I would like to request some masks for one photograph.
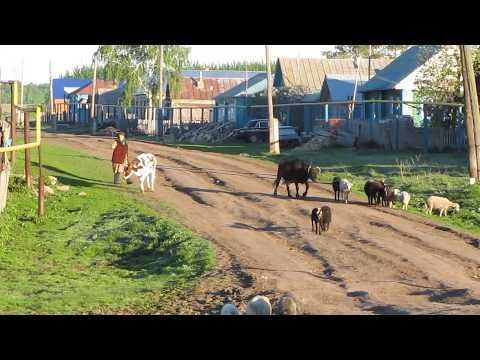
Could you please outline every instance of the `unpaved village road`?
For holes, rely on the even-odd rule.
[[[441,227],[436,227],[412,216],[406,216],[399,210],[369,208],[363,199],[353,197],[353,204],[333,203],[329,185],[313,184],[306,200],[289,199],[286,195],[285,186],[280,186],[278,198],[272,197],[272,184],[276,169],[275,165],[242,157],[192,151],[135,141],[129,141],[130,158],[146,151],[154,154],[159,160],[155,192],[143,196],[164,201],[177,210],[185,224],[224,249],[238,261],[242,268],[256,279],[280,292],[289,291],[301,300],[307,314],[480,314],[480,250],[471,245],[464,236]],[[111,140],[97,137],[49,134],[44,141],[55,143],[63,143],[80,148],[105,159],[111,159]],[[322,204],[332,206],[333,220],[329,233],[318,236],[311,232],[309,216],[311,209]]]

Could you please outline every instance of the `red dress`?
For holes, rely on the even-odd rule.
[[[127,144],[123,144],[117,140],[117,144],[113,152],[112,159],[112,163],[115,164],[121,164],[121,165],[125,164],[126,159],[127,159],[128,150],[128,146]]]

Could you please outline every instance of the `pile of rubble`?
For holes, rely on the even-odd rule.
[[[116,135],[120,130],[119,130],[112,126],[109,126],[105,128],[100,130],[97,132],[99,135],[106,136],[112,136],[112,137]]]
[[[334,144],[335,140],[332,133],[326,130],[321,130],[314,133],[312,138],[305,143],[300,146],[296,147],[293,151],[315,151],[330,146]]]
[[[233,136],[235,128],[235,122],[212,122],[194,129],[192,129],[178,136],[176,139],[177,142],[188,143],[217,143],[222,142]]]

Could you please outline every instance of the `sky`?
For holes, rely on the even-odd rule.
[[[49,60],[52,60],[52,74],[54,78],[78,66],[92,63],[92,56],[99,45],[0,45],[0,62],[1,80],[22,80],[22,62],[23,64],[23,84],[34,83],[47,83],[49,78]],[[201,63],[218,63],[249,60],[265,60],[265,50],[264,45],[189,45],[191,48],[190,61],[197,61]],[[270,50],[272,60],[278,57],[321,57],[322,51],[331,50],[334,45],[271,45]]]

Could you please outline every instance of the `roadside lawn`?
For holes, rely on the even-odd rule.
[[[282,150],[281,155],[270,155],[268,151],[268,144],[251,144],[240,142],[233,142],[212,145],[170,144],[174,146],[186,149],[244,156],[277,163],[282,160],[295,157],[305,160],[321,167],[322,171],[319,181],[330,183],[334,176],[345,177],[353,182],[353,192],[366,198],[363,190],[364,182],[371,178],[380,179],[385,179],[386,183],[409,192],[412,197],[409,208],[409,212],[425,217],[423,207],[425,200],[431,195],[437,195],[446,197],[455,202],[459,203],[461,207],[460,214],[453,213],[441,218],[436,214],[430,217],[437,222],[474,233],[480,234],[480,185],[470,186],[468,182],[467,158],[465,153],[425,153],[410,151],[393,153],[375,149],[354,150],[338,147],[325,148],[319,151],[303,151],[292,149]]]
[[[51,185],[56,194],[46,197],[46,217],[38,221],[36,217],[37,198],[31,190],[27,190],[20,177],[11,178],[7,208],[0,218],[0,314],[73,314],[114,312],[145,313],[158,306],[178,291],[194,285],[198,276],[212,267],[214,263],[214,254],[209,242],[197,236],[165,215],[160,214],[132,196],[133,190],[137,194],[138,188],[133,189],[126,185],[114,187],[110,163],[64,146],[44,144],[42,148],[45,174],[55,176],[63,184],[70,186],[70,191],[62,192]],[[17,152],[17,167],[13,173],[23,175],[23,152]],[[38,154],[32,150],[33,171],[36,179]],[[79,192],[85,192],[87,196],[79,196]]]

